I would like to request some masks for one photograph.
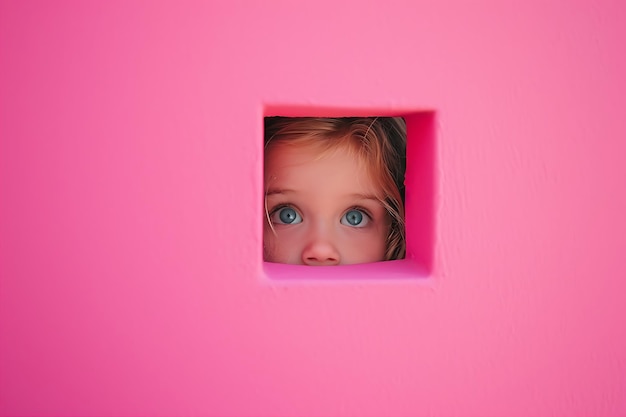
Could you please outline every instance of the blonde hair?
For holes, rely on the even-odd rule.
[[[275,146],[316,146],[320,151],[320,157],[339,148],[350,150],[358,161],[364,164],[370,176],[381,191],[377,197],[388,213],[391,221],[389,233],[387,237],[385,260],[403,259],[406,251],[404,216],[404,181],[406,161],[406,125],[404,119],[399,117],[331,118],[313,118],[265,117],[265,155]]]

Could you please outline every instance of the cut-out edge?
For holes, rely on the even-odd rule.
[[[266,117],[276,116],[291,117],[403,117],[407,123],[407,168],[405,181],[407,190],[405,212],[413,214],[406,217],[406,228],[407,250],[405,259],[357,265],[344,265],[328,267],[315,267],[264,262],[261,248],[262,271],[265,278],[271,281],[287,283],[298,282],[383,282],[430,281],[434,268],[437,198],[436,111],[431,108],[400,107],[383,109],[370,107],[366,108],[318,106],[299,106],[274,104],[264,106],[261,121]],[[263,231],[261,226],[261,243],[263,240]],[[261,126],[261,137],[265,134]],[[261,185],[263,176],[261,167]]]
[[[429,275],[425,269],[413,260],[403,259],[404,260],[386,261],[363,264],[315,267],[303,265],[292,265],[276,263],[263,262],[263,274],[266,280],[273,282],[290,283],[298,282],[305,283],[335,283],[333,282],[368,284],[384,282],[411,282],[428,281]]]

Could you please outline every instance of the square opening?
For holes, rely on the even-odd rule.
[[[261,200],[259,218],[262,221],[260,247],[262,267],[265,277],[273,281],[293,282],[298,281],[344,281],[401,280],[427,278],[431,275],[433,268],[435,240],[436,184],[436,111],[428,109],[387,109],[381,108],[355,109],[314,108],[286,106],[267,106],[261,122],[262,152],[265,152],[265,119],[276,116],[289,118],[304,117],[327,118],[378,118],[401,117],[406,123],[406,167],[404,183],[404,217],[406,252],[403,259],[327,267],[313,267],[305,265],[292,265],[285,263],[269,262],[265,260],[264,237],[266,220],[269,213],[266,206],[265,166],[261,166],[260,180]],[[299,214],[294,213],[296,221],[301,221]],[[288,209],[286,215],[292,215]]]

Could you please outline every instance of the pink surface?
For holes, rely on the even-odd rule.
[[[626,118],[625,6],[623,2],[485,2],[369,4],[357,1],[325,6],[320,3],[5,2],[0,3],[0,415],[626,415],[626,275],[622,266],[626,244]],[[435,141],[419,166],[432,181],[416,179],[427,199],[415,202],[406,220],[427,229],[414,237],[415,251],[423,257],[365,271],[362,279],[336,280],[319,273],[286,270],[262,263],[262,116],[280,109],[350,109],[393,114],[424,109],[436,111]]]

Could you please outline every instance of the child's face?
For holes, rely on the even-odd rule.
[[[266,159],[265,179],[267,212],[274,229],[272,232],[266,217],[264,235],[265,261],[291,264],[322,265],[357,264],[384,260],[390,221],[386,210],[375,196],[378,190],[368,174],[346,150],[339,149],[320,158],[315,148],[305,147],[294,148],[278,144],[269,150]]]

